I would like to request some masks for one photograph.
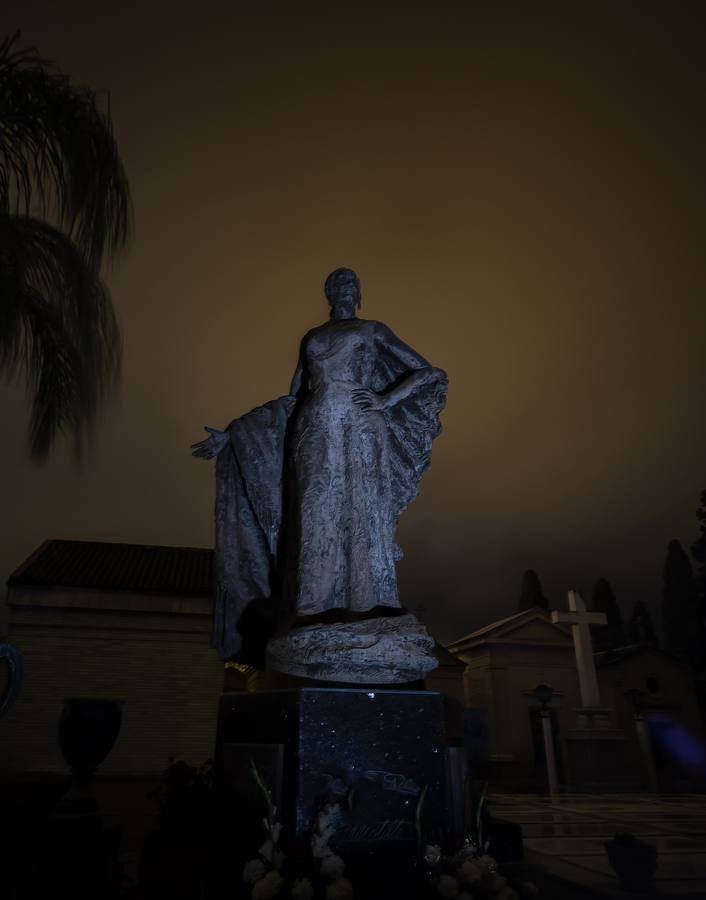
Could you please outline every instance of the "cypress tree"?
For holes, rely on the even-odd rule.
[[[701,492],[700,499],[701,505],[696,514],[699,525],[700,534],[698,538],[691,548],[691,553],[694,559],[700,564],[698,570],[696,579],[698,591],[702,599],[706,596],[706,490]]]
[[[700,507],[696,513],[699,524],[700,535],[691,548],[692,556],[699,565],[697,573],[695,589],[695,621],[694,634],[691,645],[691,658],[696,670],[695,684],[704,722],[706,725],[706,489],[700,495]]]
[[[706,666],[706,489],[700,496],[701,505],[696,514],[699,524],[700,536],[692,546],[691,551],[693,557],[699,565],[695,579],[697,599],[697,612],[698,622],[697,627],[700,633],[702,646],[701,664]]]
[[[596,583],[589,608],[591,611],[605,613],[608,624],[591,626],[591,632],[594,650],[605,650],[626,646],[627,638],[623,621],[614,593],[610,584],[606,579],[600,578]]]
[[[534,570],[526,570],[523,575],[520,598],[518,606],[518,613],[528,609],[536,607],[549,611],[549,602],[544,594],[541,582],[537,574]]]
[[[696,514],[699,525],[700,535],[691,548],[692,556],[699,565],[695,579],[695,594],[694,631],[691,637],[691,653],[692,661],[699,670],[706,671],[706,489],[700,495],[701,505]]]
[[[666,651],[692,662],[698,653],[702,632],[699,620],[699,602],[691,564],[679,541],[675,539],[669,542],[664,569],[663,594],[664,646]]]
[[[654,648],[658,647],[659,643],[649,610],[647,606],[643,600],[637,600],[634,606],[631,618],[627,626],[627,635],[630,643]]]

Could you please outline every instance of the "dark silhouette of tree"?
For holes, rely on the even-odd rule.
[[[591,626],[591,631],[594,650],[600,651],[624,646],[628,643],[624,625],[618,604],[610,584],[606,579],[600,578],[596,583],[589,607],[591,611],[604,613],[607,618],[607,624]]]
[[[537,574],[534,570],[526,570],[523,575],[520,598],[518,606],[518,612],[535,607],[549,611],[549,602],[544,594],[541,582]]]
[[[631,618],[626,628],[628,640],[632,644],[639,644],[644,646],[657,648],[660,644],[647,606],[643,600],[637,600],[634,606]]]
[[[700,535],[691,548],[692,556],[699,565],[695,581],[695,617],[694,635],[690,644],[690,657],[695,669],[695,683],[701,709],[703,722],[706,727],[706,489],[700,494],[700,506],[696,513],[699,524]]]
[[[693,576],[691,564],[678,539],[669,542],[664,569],[663,600],[664,632],[664,649],[695,664],[703,654],[703,626],[697,589]]]
[[[692,650],[691,655],[692,661],[702,672],[703,678],[706,679],[706,490],[701,492],[700,499],[700,507],[696,513],[699,524],[700,535],[691,548],[692,556],[699,565],[695,577],[695,599],[696,609],[694,615],[695,621],[691,644]]]
[[[699,598],[701,611],[706,616],[706,489],[700,494],[700,507],[696,513],[699,524],[700,535],[691,548],[691,554],[695,560],[699,565],[696,576],[696,587]]]
[[[101,262],[126,246],[130,230],[131,208],[129,188],[108,117],[98,109],[95,92],[71,85],[67,77],[31,49],[17,49],[18,33],[0,44],[0,371],[9,378],[23,374],[31,397],[30,446],[34,459],[45,459],[59,431],[71,434],[78,454],[105,394],[112,388],[120,371],[121,336],[107,290],[100,277]]]

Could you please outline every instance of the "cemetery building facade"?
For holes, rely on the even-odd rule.
[[[98,771],[102,776],[153,777],[165,769],[171,756],[197,766],[213,756],[218,704],[223,687],[223,664],[209,645],[211,621],[211,550],[60,540],[46,542],[7,580],[8,640],[20,649],[24,662],[23,684],[16,704],[0,722],[0,771],[66,772],[56,736],[64,699],[79,697],[123,699],[122,728],[113,749]]]
[[[576,711],[583,706],[571,627],[552,621],[551,615],[541,608],[531,608],[481,628],[447,645],[447,650],[467,665],[463,674],[466,705],[486,710],[488,725],[488,776],[494,785],[521,790],[544,786],[547,778],[540,705],[532,689],[544,683],[554,690],[549,705],[559,782],[569,786],[572,782],[572,741],[576,739]],[[661,790],[688,790],[706,784],[706,775],[698,765],[699,750],[703,759],[704,735],[693,678],[684,664],[651,647],[635,645],[593,654],[601,705],[606,708],[613,742],[611,748],[614,769],[609,787],[627,790],[644,790],[648,780],[636,726],[634,706],[626,696],[627,690],[639,691],[642,696],[640,714],[647,723],[658,786]]]
[[[223,664],[210,645],[212,609],[212,550],[76,541],[46,541],[8,580],[9,641],[21,650],[24,660],[24,682],[16,704],[0,722],[0,771],[66,771],[56,736],[64,699],[76,697],[114,698],[125,701],[120,736],[99,772],[104,776],[151,777],[160,774],[172,757],[198,766],[214,754],[219,698],[223,690],[255,692],[271,688],[269,676],[246,665]],[[470,708],[486,712],[488,749],[485,773],[493,785],[517,789],[544,787],[547,778],[540,705],[532,689],[543,682],[554,690],[549,706],[560,783],[571,783],[571,742],[582,701],[571,626],[554,620],[544,609],[532,608],[487,625],[434,652],[439,664],[428,676],[425,685]],[[659,788],[687,790],[706,774],[694,771],[694,759],[703,758],[704,732],[691,673],[679,662],[650,646],[633,646],[593,654],[601,702],[608,712],[623,775],[619,787],[643,789],[645,782],[633,707],[624,694],[631,689],[642,692]]]

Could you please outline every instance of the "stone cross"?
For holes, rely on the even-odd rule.
[[[582,597],[578,592],[571,590],[568,595],[569,612],[552,610],[552,622],[571,624],[576,658],[582,703],[584,707],[600,707],[600,700],[589,625],[607,624],[607,616],[603,613],[587,611]]]

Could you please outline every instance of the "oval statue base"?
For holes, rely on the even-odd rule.
[[[433,652],[434,642],[425,629],[411,613],[402,616],[373,618],[359,621],[302,626],[270,641],[267,646],[267,669],[303,678],[352,684],[393,684],[420,681],[438,664]]]

